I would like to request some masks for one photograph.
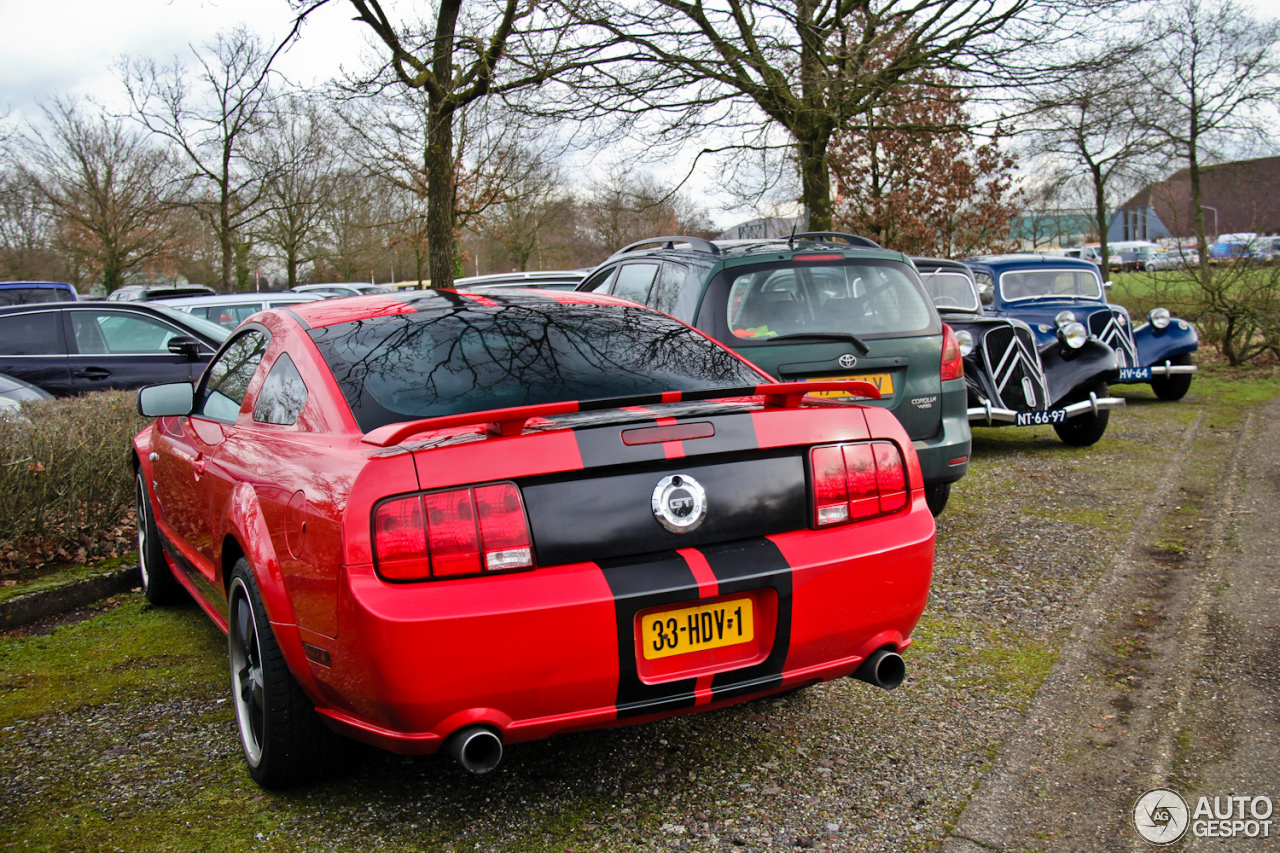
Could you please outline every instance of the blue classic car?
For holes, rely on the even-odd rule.
[[[1040,345],[1035,332],[1022,320],[985,314],[972,271],[964,264],[951,260],[917,257],[912,259],[943,321],[954,330],[964,360],[968,402],[967,416],[972,426],[1029,426],[1052,425],[1065,443],[1078,446],[1092,444],[1105,434],[1110,409],[1125,406],[1125,400],[1108,396],[1105,383],[1119,372],[1116,352],[1095,337],[1090,337],[1081,323],[1064,323],[1051,343]]]
[[[987,313],[1021,320],[1031,327],[1040,346],[1051,343],[1066,324],[1078,323],[1117,352],[1119,371],[1111,383],[1149,383],[1159,399],[1180,400],[1187,392],[1196,368],[1191,359],[1198,346],[1198,334],[1185,320],[1173,318],[1165,307],[1151,310],[1145,323],[1134,326],[1125,307],[1108,303],[1097,267],[1085,261],[1026,254],[976,257],[966,260],[982,292]]]

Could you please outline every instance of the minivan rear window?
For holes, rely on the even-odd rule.
[[[901,263],[852,261],[792,262],[729,269],[731,280],[726,310],[729,329],[736,338],[747,339],[802,334],[852,334],[862,337],[889,336],[930,331],[936,324],[929,300],[913,271]]]
[[[554,402],[655,394],[671,390],[700,390],[760,385],[767,380],[731,353],[690,328],[647,309],[607,305],[568,305],[535,298],[489,295],[487,304],[468,299],[441,307],[441,297],[412,301],[417,313],[380,316],[313,329],[309,333],[333,373],[362,432],[391,423],[477,411]]]

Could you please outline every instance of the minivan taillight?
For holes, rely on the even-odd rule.
[[[813,520],[815,528],[829,527],[893,512],[909,505],[909,492],[904,461],[899,447],[888,440],[830,445],[812,448],[810,457],[814,499]]]
[[[944,381],[958,379],[963,377],[963,358],[958,341],[954,332],[949,325],[943,323],[943,339],[940,374],[940,379]]]
[[[386,579],[400,581],[438,579],[525,569],[533,566],[531,538],[519,491],[513,482],[407,496],[384,501],[375,508],[373,523],[375,557],[378,571]]]

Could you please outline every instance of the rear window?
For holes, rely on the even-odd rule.
[[[72,291],[66,288],[16,287],[0,287],[0,306],[9,305],[19,305],[58,302],[66,302],[75,301],[75,297]]]
[[[902,264],[850,260],[834,262],[774,264],[731,269],[726,272],[731,278],[726,312],[729,329],[736,338],[747,339],[809,334],[850,333],[861,337],[892,336],[933,331],[935,315],[914,271]]]
[[[767,381],[733,355],[690,328],[646,309],[614,306],[562,305],[551,301],[489,295],[494,304],[486,305],[468,299],[441,308],[439,297],[419,301],[417,313],[383,316],[314,329],[309,333],[331,369],[362,431],[395,422],[469,412],[563,401],[604,399],[669,391],[753,386]]]

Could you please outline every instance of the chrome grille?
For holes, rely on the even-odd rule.
[[[1115,309],[1103,309],[1095,312],[1088,317],[1088,331],[1104,342],[1116,352],[1120,367],[1135,367],[1139,366],[1131,324],[1122,312]]]
[[[1018,411],[1042,410],[1048,407],[1049,401],[1047,386],[1032,333],[1028,330],[1010,325],[993,328],[983,336],[982,349],[987,370],[997,388],[1000,398],[991,402],[1002,408]]]

